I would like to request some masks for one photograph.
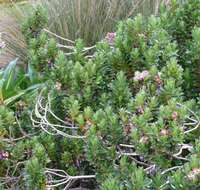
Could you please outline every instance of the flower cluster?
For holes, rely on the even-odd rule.
[[[134,81],[142,81],[148,77],[149,76],[149,72],[146,70],[145,70],[141,72],[137,71],[135,72]]]
[[[110,32],[108,33],[107,34],[105,38],[106,40],[109,44],[113,44],[116,36],[116,33],[114,32]]]
[[[0,160],[8,160],[9,154],[8,152],[4,151],[0,151]]]
[[[173,120],[177,120],[178,114],[177,112],[173,112],[172,114],[172,118]]]
[[[189,180],[195,180],[196,178],[200,173],[200,168],[194,168],[187,176]]]

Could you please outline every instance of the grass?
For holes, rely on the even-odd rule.
[[[6,43],[6,49],[0,57],[0,66],[5,65],[10,62],[13,58],[19,57],[22,63],[26,59],[27,53],[26,49],[26,44],[24,38],[24,37],[21,32],[20,27],[21,24],[28,14],[30,7],[26,3],[22,2],[19,3],[15,4],[1,4],[0,7],[2,10],[0,16],[0,33],[2,33],[2,37],[3,39]]]
[[[49,29],[57,34],[61,36],[67,37],[69,39],[74,40],[78,38],[84,39],[86,45],[93,45],[97,41],[104,37],[107,32],[115,30],[116,23],[120,20],[125,19],[134,15],[137,8],[142,2],[141,0],[137,1],[123,0],[66,0],[56,0],[58,1],[50,0],[42,0],[43,7],[46,7],[49,15]]]
[[[59,35],[67,38],[73,40],[80,38],[84,39],[87,46],[93,45],[98,41],[102,39],[107,33],[115,30],[116,24],[118,21],[126,19],[130,17],[134,17],[137,13],[141,13],[146,16],[148,16],[151,14],[157,14],[159,6],[161,2],[166,2],[168,1],[154,0],[55,0],[39,0],[47,10],[49,15],[49,29],[53,32]]]

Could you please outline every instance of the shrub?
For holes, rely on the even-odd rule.
[[[54,40],[50,39],[42,30],[45,19],[44,11],[39,7],[33,15],[26,21],[24,33],[27,38],[30,67],[38,73],[39,77],[46,85],[40,92],[24,99],[26,103],[20,111],[21,117],[15,118],[22,130],[17,130],[10,135],[8,125],[2,125],[5,132],[2,138],[5,143],[1,151],[2,158],[1,175],[5,175],[8,170],[7,177],[2,179],[3,185],[8,189],[12,187],[31,189],[44,189],[48,188],[65,189],[79,186],[94,189],[110,190],[115,189],[123,190],[144,189],[199,189],[199,176],[200,172],[199,153],[200,149],[199,134],[199,106],[198,101],[187,98],[183,89],[185,82],[184,75],[185,69],[182,65],[178,42],[174,40],[174,36],[167,25],[162,24],[166,21],[163,17],[152,16],[147,19],[140,15],[134,18],[119,23],[116,33],[109,33],[101,42],[97,43],[94,50],[84,48],[83,40],[77,40],[69,53],[65,53],[59,49]],[[11,108],[3,108],[8,115],[14,117]],[[198,28],[192,31],[194,39],[198,38]],[[198,47],[198,40],[190,41]],[[11,125],[17,128],[17,123],[11,121]],[[32,30],[32,24],[39,27]],[[16,144],[12,143],[17,137]],[[50,59],[51,68],[48,64]],[[195,54],[195,49],[191,50]],[[44,18],[40,18],[42,14]]]
[[[198,96],[199,90],[199,78],[198,45],[197,45],[199,40],[198,33],[199,33],[197,29],[200,25],[200,16],[199,12],[200,2],[197,0],[188,0],[180,7],[181,1],[173,1],[172,5],[169,11],[165,12],[161,14],[162,22],[163,26],[167,29],[170,34],[177,43],[178,47],[179,63],[184,69],[184,77],[185,81],[184,83],[184,87],[186,94],[190,97]]]

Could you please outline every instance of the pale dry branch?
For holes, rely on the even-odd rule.
[[[57,47],[60,48],[62,48],[73,51],[75,50],[75,45],[74,47],[75,42],[71,40],[64,38],[52,32],[47,29],[43,29],[43,31],[57,38],[68,42],[74,45],[65,45],[58,43],[57,42]],[[82,51],[83,53],[91,50],[97,47],[96,46],[95,44],[94,46],[88,47],[84,47]],[[66,55],[71,55],[75,53],[76,52],[73,52],[69,53],[64,54]]]
[[[191,129],[186,130],[185,129],[184,134],[188,134],[198,129],[200,125],[200,120],[198,115],[193,111],[185,105],[178,103],[176,104],[181,107],[185,107],[189,112],[191,115],[192,116],[186,118],[193,122],[194,123],[184,123],[183,127],[184,126],[193,125],[195,126]]]
[[[132,145],[124,144],[120,144],[121,147],[132,148],[136,148]]]
[[[169,168],[165,170],[162,172],[161,171],[161,175],[163,175],[169,172],[182,168],[182,166],[176,166]]]
[[[49,188],[53,188],[57,187],[64,186],[64,190],[67,190],[74,181],[84,179],[92,179],[96,177],[95,175],[87,175],[75,176],[71,176],[67,174],[64,170],[56,169],[54,169],[46,168],[45,172],[47,179],[51,178],[49,179],[51,180],[47,180],[47,187]]]
[[[172,155],[177,156],[181,155],[183,150],[186,149],[190,151],[194,150],[193,149],[193,146],[188,144],[182,144],[180,150],[176,153]]]
[[[51,104],[50,93],[48,96],[47,101],[42,95],[42,91],[38,96],[35,106],[35,108],[31,114],[31,120],[34,127],[38,127],[40,128],[48,134],[51,135],[61,135],[61,136],[69,138],[83,139],[86,137],[77,134],[78,127],[73,124],[73,123],[74,122],[70,123],[61,119],[57,116],[53,112],[51,109]],[[52,123],[49,118],[52,117],[57,123]],[[57,124],[59,123],[63,123],[61,124]]]
[[[70,43],[74,44],[75,42],[66,38],[60,36],[55,33],[52,32],[47,29],[44,28],[43,31],[57,38]]]

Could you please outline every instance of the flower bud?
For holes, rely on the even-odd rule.
[[[177,120],[178,114],[175,110],[172,114],[172,118],[173,120]]]

